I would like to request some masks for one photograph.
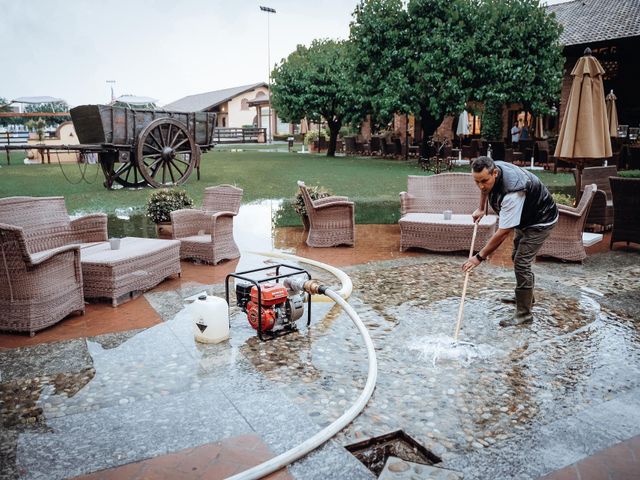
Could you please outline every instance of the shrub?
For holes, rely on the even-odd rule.
[[[339,137],[343,138],[347,136],[355,136],[359,134],[359,129],[356,128],[350,125],[345,125],[347,126],[342,126],[339,132]]]
[[[304,144],[307,145],[318,139],[319,135],[317,129],[313,129],[315,130],[310,130],[305,134],[304,139]],[[324,139],[328,141],[329,140],[329,136],[328,132],[324,129],[321,129],[320,135],[321,134],[324,138]]]
[[[555,202],[558,204],[569,206],[573,207],[575,204],[575,198],[569,195],[561,193],[552,193],[552,196]]]
[[[319,186],[307,186],[307,189],[312,200],[316,200],[318,199],[327,197],[333,195],[323,187]],[[301,216],[307,215],[303,197],[301,192],[299,189],[296,195],[295,200],[293,204],[295,211]]]
[[[625,171],[618,171],[618,175],[621,177],[630,178],[640,178],[640,170],[627,170]]]
[[[146,215],[155,223],[170,222],[170,212],[181,209],[193,207],[193,201],[189,196],[185,190],[171,189],[161,189],[153,192],[149,195],[146,206]]]

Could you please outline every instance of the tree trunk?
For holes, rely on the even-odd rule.
[[[327,152],[327,157],[334,157],[336,151],[337,139],[341,126],[341,120],[334,120],[332,121],[328,120],[327,123],[329,128],[330,134],[329,144]]]
[[[421,106],[420,111],[420,123],[422,131],[422,139],[420,149],[420,158],[427,158],[428,154],[428,144],[431,138],[438,126],[437,121],[424,106]]]

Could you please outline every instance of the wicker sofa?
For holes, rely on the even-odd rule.
[[[0,310],[0,329],[10,331],[23,331],[32,334],[57,322],[73,312],[84,312],[83,279],[80,258],[80,243],[103,241],[107,239],[107,217],[103,214],[92,214],[70,221],[63,197],[8,197],[0,199],[0,248],[2,255],[0,262]]]
[[[401,230],[400,247],[401,251],[414,247],[435,251],[468,251],[471,245],[473,226],[472,214],[479,206],[480,194],[471,174],[461,173],[445,173],[431,176],[408,176],[408,191],[400,193],[401,207],[400,232]],[[483,246],[495,232],[497,227],[497,215],[489,214],[482,218],[478,227],[476,245]],[[451,219],[445,219],[443,213],[448,210],[452,212]]]

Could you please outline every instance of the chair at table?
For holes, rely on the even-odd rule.
[[[354,136],[346,136],[344,137],[345,149],[345,153],[348,155],[353,155],[357,154],[356,137]]]
[[[479,144],[477,140],[473,139],[468,146],[463,144],[461,154],[462,158],[472,160],[478,157],[479,149]]]
[[[610,244],[611,248],[615,242],[626,241],[628,246],[629,242],[640,243],[640,197],[639,193],[640,187],[640,178],[609,177],[612,195],[614,212],[613,225]]]
[[[549,237],[545,241],[537,256],[545,256],[557,258],[566,261],[575,261],[580,262],[586,258],[586,253],[583,243],[582,235],[589,210],[597,190],[597,186],[593,184],[585,186],[580,202],[575,208],[562,205],[558,205],[559,213],[559,218]]]
[[[533,152],[534,160],[535,164],[543,166],[548,169],[549,165],[550,156],[549,151],[550,150],[548,140],[536,140]]]
[[[617,176],[617,166],[601,166],[599,167],[587,167],[583,169],[580,183],[581,185],[597,184],[598,192],[602,194],[597,196],[591,206],[586,223],[589,225],[600,225],[604,231],[612,227],[613,221],[614,209],[609,177]],[[574,178],[577,174],[577,170],[574,170]]]
[[[323,198],[316,200],[312,199],[304,182],[299,180],[298,183],[309,219],[310,228],[306,243],[311,247],[330,247],[340,245],[348,245],[353,246],[355,242],[355,228],[354,205],[347,197],[333,196]]]
[[[171,212],[171,220],[174,239],[180,240],[180,259],[194,259],[215,265],[223,260],[238,258],[240,253],[233,236],[233,218],[238,214],[244,190],[230,185],[219,185],[205,189],[202,209],[184,209]]]

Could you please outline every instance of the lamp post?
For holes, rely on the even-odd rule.
[[[268,79],[269,101],[268,141],[268,143],[272,143],[273,136],[272,135],[272,115],[271,92],[271,79],[270,56],[270,32],[269,17],[271,13],[275,14],[276,10],[272,8],[265,6],[260,6],[260,10],[267,14],[267,33],[268,55]]]
[[[106,80],[106,84],[110,84],[111,96],[111,103],[113,103],[115,99],[114,94],[114,89],[113,85],[117,82],[114,80]]]

